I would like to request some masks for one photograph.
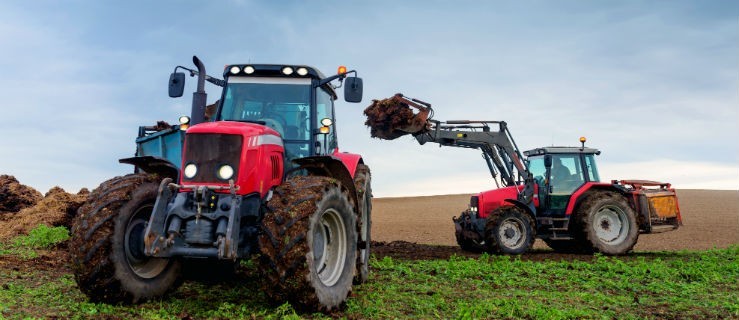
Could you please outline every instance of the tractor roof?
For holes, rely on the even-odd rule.
[[[575,154],[579,153],[586,154],[593,154],[600,155],[600,150],[592,148],[584,147],[576,147],[554,146],[550,146],[548,147],[542,147],[526,151],[523,153],[527,156],[531,156],[549,154]]]
[[[227,65],[224,69],[224,77],[233,76],[252,76],[259,77],[270,76],[291,77],[300,78],[311,77],[319,79],[325,78],[324,74],[314,67],[303,65],[279,64],[233,64],[231,65]],[[296,72],[301,68],[305,68],[307,72],[305,75],[301,75]],[[239,67],[239,72],[233,73],[230,71],[232,67]],[[283,73],[283,68],[290,68],[291,70],[290,74]],[[249,72],[244,71],[247,67],[251,67],[253,71]]]
[[[311,78],[319,80],[326,78],[324,74],[316,68],[310,66],[302,65],[274,64],[233,64],[225,66],[223,75],[225,80],[226,79],[231,76],[264,77],[302,78]],[[332,86],[329,84],[322,86],[327,89],[335,100],[337,97],[336,92]],[[300,74],[299,69],[305,69],[305,74]],[[285,69],[290,69],[289,73],[285,73]],[[231,70],[235,67],[234,72]]]

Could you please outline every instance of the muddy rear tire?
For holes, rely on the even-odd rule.
[[[259,237],[261,255],[260,266],[265,281],[263,288],[269,298],[278,303],[288,301],[300,309],[310,311],[330,311],[342,307],[351,290],[355,270],[357,249],[356,215],[346,189],[342,188],[336,180],[324,177],[310,176],[301,176],[291,178],[275,189],[273,197],[267,204],[265,217],[262,222],[262,232]]]
[[[485,242],[488,249],[495,253],[511,254],[514,255],[523,254],[531,248],[535,240],[534,230],[536,230],[533,218],[527,213],[516,207],[509,206],[505,207],[501,207],[493,211],[488,218],[485,229]]]
[[[575,213],[575,222],[579,230],[577,237],[584,246],[588,246],[592,251],[610,255],[622,255],[632,250],[638,239],[639,233],[635,212],[628,204],[625,197],[615,192],[594,192],[586,198]]]
[[[356,268],[354,279],[354,284],[361,284],[367,281],[369,274],[370,244],[371,242],[371,222],[372,200],[371,175],[369,167],[363,164],[359,164],[355,176],[355,185],[359,201],[359,206],[360,211],[358,215],[357,223],[358,245]]]
[[[162,296],[179,286],[181,265],[178,259],[160,259],[146,257],[143,252],[143,234],[152,211],[157,195],[159,180],[156,176],[143,174],[133,174],[114,178],[103,183],[90,195],[87,202],[79,209],[72,228],[70,249],[71,265],[78,287],[94,302],[117,303],[135,303]]]

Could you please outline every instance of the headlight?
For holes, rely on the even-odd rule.
[[[297,72],[298,75],[303,76],[307,75],[308,73],[308,72],[307,68],[303,67],[299,67],[301,68],[298,68],[296,72]]]
[[[197,167],[195,164],[191,163],[189,164],[187,164],[184,169],[184,176],[189,179],[192,179],[197,173]]]
[[[241,68],[238,66],[234,66],[230,68],[230,73],[236,75],[234,74],[239,74],[237,73],[241,72]]]
[[[223,165],[218,169],[217,174],[219,179],[227,180],[233,177],[234,171],[233,167],[229,165]]]
[[[286,75],[291,75],[293,72],[294,71],[292,67],[287,66],[283,68],[282,69],[282,73]]]
[[[244,67],[244,72],[247,74],[251,74],[255,72],[255,68],[251,66],[248,66]]]

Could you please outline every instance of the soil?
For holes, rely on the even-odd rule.
[[[452,217],[460,214],[468,205],[470,195],[445,195],[439,196],[396,198],[373,198],[372,227],[372,239],[379,241],[374,243],[373,254],[378,257],[389,256],[405,259],[444,259],[454,254],[462,256],[479,256],[460,250],[456,243],[452,221]],[[723,248],[739,243],[739,191],[697,190],[677,190],[678,198],[684,225],[677,230],[663,233],[640,235],[634,252],[653,251],[703,250],[715,248]],[[541,240],[535,242],[533,252],[523,255],[523,259],[572,259],[583,256],[567,254],[555,254]]]
[[[83,189],[77,194],[72,194],[68,193],[59,187],[54,187],[48,191],[42,199],[32,207],[28,207],[16,213],[4,217],[0,216],[0,241],[6,241],[16,236],[26,234],[41,223],[50,226],[60,226],[71,227],[72,219],[76,213],[78,208],[85,202],[89,193],[88,189]]]
[[[367,118],[365,123],[370,129],[371,137],[387,140],[392,140],[410,133],[400,129],[412,127],[419,128],[425,128],[424,124],[426,119],[414,113],[412,108],[407,104],[402,102],[400,93],[390,98],[379,100],[373,100],[372,104],[365,109],[364,113]]]
[[[6,214],[12,214],[34,205],[42,199],[43,195],[35,189],[19,183],[19,182],[14,176],[6,175],[0,175],[0,217]]]
[[[467,207],[470,195],[441,195],[435,196],[373,199],[372,226],[372,254],[379,258],[386,256],[404,259],[444,259],[454,255],[475,257],[480,255],[463,251],[456,245],[452,217],[459,215]],[[641,234],[634,249],[635,253],[650,251],[706,250],[739,244],[739,191],[701,190],[677,190],[684,225],[675,231],[653,234]],[[35,206],[27,207],[14,214],[0,215],[0,241],[6,241],[18,235],[25,234],[40,223],[52,226],[69,226],[71,218],[90,193],[85,188],[77,194],[71,194],[58,187],[53,188],[43,197],[33,189],[19,184],[12,176],[2,175],[0,179],[2,190],[24,190],[19,193],[25,199],[41,198]],[[540,240],[534,244],[532,252],[523,255],[521,259],[567,259],[587,259],[588,255],[556,254]]]

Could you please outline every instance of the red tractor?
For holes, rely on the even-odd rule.
[[[601,183],[594,156],[601,154],[599,150],[585,147],[585,138],[581,138],[581,147],[546,147],[520,152],[504,121],[442,121],[428,120],[433,113],[430,104],[414,99],[408,99],[399,94],[394,97],[374,104],[365,111],[374,136],[385,139],[393,139],[406,134],[413,134],[420,144],[432,142],[445,146],[480,149],[498,188],[471,196],[470,208],[454,219],[456,240],[463,250],[484,251],[509,254],[521,254],[531,248],[536,237],[543,239],[554,250],[562,252],[598,252],[609,255],[620,255],[632,250],[640,233],[651,233],[675,230],[681,225],[681,217],[675,190],[667,183],[639,180],[627,180]],[[411,108],[419,111],[414,115]]]
[[[198,90],[194,93],[191,119],[183,117],[179,126],[158,130],[148,127],[140,127],[136,157],[120,160],[135,165],[136,173],[104,182],[91,195],[87,203],[80,209],[72,231],[72,268],[79,287],[92,301],[133,303],[162,296],[176,288],[181,281],[181,270],[190,264],[206,264],[205,277],[218,275],[224,265],[232,267],[240,260],[258,254],[266,294],[275,302],[288,301],[308,311],[337,309],[346,299],[353,285],[367,280],[369,255],[371,202],[370,171],[360,155],[339,151],[334,123],[335,89],[343,85],[345,101],[361,102],[362,80],[342,67],[336,75],[326,77],[313,67],[298,65],[238,64],[225,67],[223,80],[207,76],[203,64],[194,56],[197,71],[178,66],[170,78],[170,96],[181,97],[184,87],[185,74],[177,71],[179,67],[198,77]],[[205,123],[205,80],[223,88],[216,110]],[[331,85],[334,80],[339,80],[340,86]]]

